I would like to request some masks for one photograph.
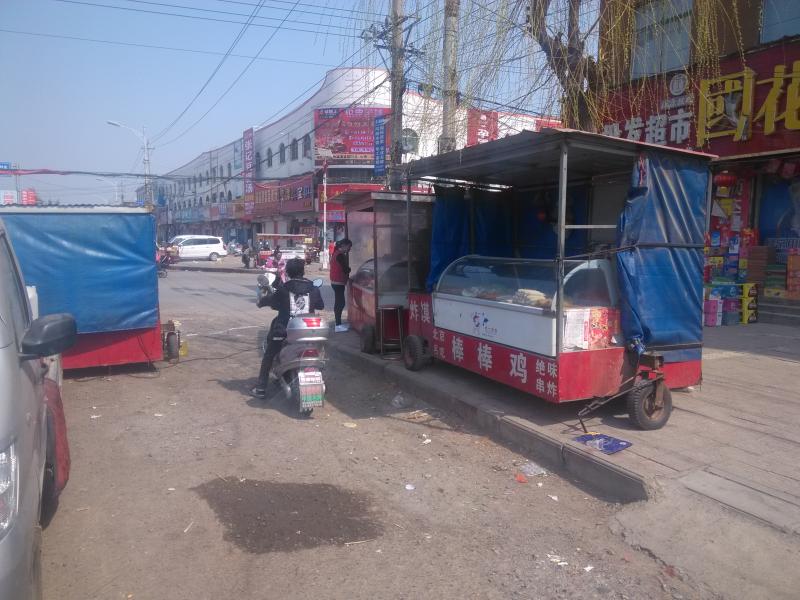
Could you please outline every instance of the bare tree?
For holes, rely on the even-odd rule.
[[[540,46],[563,91],[561,117],[563,124],[567,127],[591,131],[597,129],[591,106],[592,92],[595,88],[597,76],[597,62],[585,52],[585,36],[580,30],[580,16],[581,0],[568,0],[567,40],[562,39],[562,33],[551,34],[548,29],[547,20],[552,0],[530,0],[530,11],[528,21],[530,33]]]

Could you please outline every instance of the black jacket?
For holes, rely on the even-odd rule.
[[[308,313],[312,313],[316,310],[320,310],[324,309],[324,304],[319,289],[313,286],[312,282],[304,278],[302,279],[291,279],[285,283],[276,282],[274,292],[261,298],[258,305],[260,307],[268,306],[279,312],[275,320],[285,325],[288,324],[290,317],[290,294],[309,295],[310,305]]]

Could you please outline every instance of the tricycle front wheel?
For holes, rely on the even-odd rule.
[[[654,430],[659,429],[665,425],[669,419],[672,411],[672,404],[671,393],[663,380],[639,382],[627,395],[627,405],[630,420],[639,428],[643,430]]]

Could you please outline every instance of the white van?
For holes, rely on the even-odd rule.
[[[187,235],[183,236],[178,236],[171,241],[172,245],[177,247],[179,259],[208,259],[214,261],[219,258],[227,255],[227,250],[221,238],[201,235]]]

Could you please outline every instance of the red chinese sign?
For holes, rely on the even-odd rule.
[[[471,146],[491,141],[497,139],[499,130],[498,111],[483,111],[469,108],[467,118],[467,138],[466,145]]]
[[[26,206],[37,205],[37,200],[36,191],[33,189],[26,189],[21,191],[21,204]]]
[[[301,176],[268,182],[255,184],[255,205],[254,214],[260,216],[274,215],[280,213],[314,211],[313,190],[313,174],[306,174]]]
[[[361,165],[372,165],[374,158],[374,121],[376,117],[388,114],[391,109],[376,107],[357,107],[348,109],[338,108],[325,108],[314,110],[315,145],[318,150],[316,164],[320,167],[324,159],[323,154],[330,153],[327,157],[328,164]]]
[[[778,45],[746,56],[744,63],[737,57],[720,63],[720,76],[692,83],[683,72],[667,78],[654,78],[633,84],[612,94],[608,99],[608,109],[612,117],[603,127],[604,134],[645,142],[701,150],[724,157],[781,151],[800,147],[800,43]]]

